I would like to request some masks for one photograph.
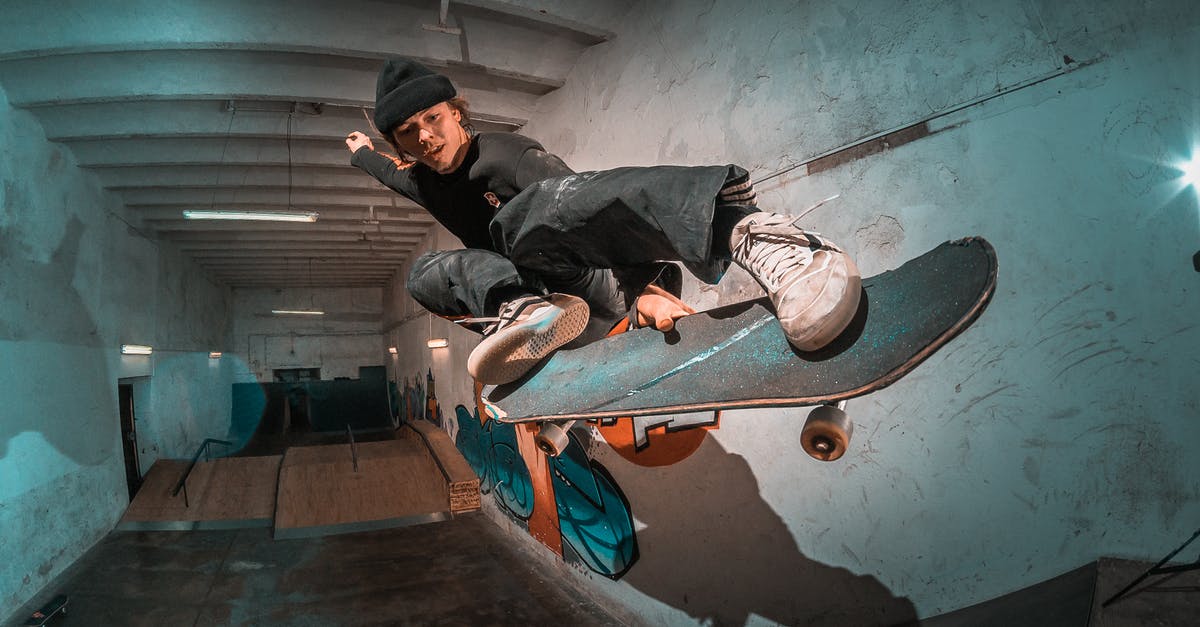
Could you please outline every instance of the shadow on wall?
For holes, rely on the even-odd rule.
[[[11,385],[6,391],[11,401],[0,424],[0,458],[7,456],[10,440],[25,431],[38,431],[65,456],[82,465],[100,465],[114,453],[100,436],[115,430],[116,385],[100,352],[92,350],[78,351],[71,348],[100,348],[103,344],[99,331],[78,291],[73,286],[84,224],[74,216],[66,224],[59,244],[45,263],[37,261],[15,230],[0,230],[0,293],[5,300],[4,315],[0,317],[0,339],[16,344],[37,342],[63,347],[60,351],[31,350],[3,356],[5,363],[0,368]],[[10,186],[5,203],[25,202]]]
[[[585,449],[609,446],[600,440],[587,445],[577,438],[582,429],[571,430],[571,445],[546,467],[540,452],[530,452],[538,458],[526,461],[522,454],[520,427],[480,417],[459,404],[457,446],[481,479],[481,492],[495,497],[496,503],[514,519],[527,525],[531,534],[569,562],[583,564],[589,571],[620,581],[703,622],[714,624],[745,624],[752,614],[784,624],[825,625],[891,625],[916,623],[916,609],[907,599],[897,598],[876,579],[810,560],[800,552],[786,523],[761,499],[756,479],[743,457],[727,453],[712,437],[704,437],[697,451],[675,464],[650,469],[618,458],[611,469],[594,462]],[[534,521],[549,515],[552,537],[540,535]],[[539,488],[550,496],[542,501],[552,512],[537,514]],[[540,473],[549,477],[549,485],[537,483]],[[688,436],[696,431],[684,431],[671,436]],[[635,532],[634,519],[645,527]]]
[[[641,558],[621,581],[701,621],[717,624],[745,624],[752,614],[784,624],[823,625],[891,625],[916,623],[916,609],[909,600],[895,596],[877,579],[814,561],[801,553],[783,519],[760,497],[758,482],[743,457],[725,451],[715,439],[709,436],[694,455],[675,465],[652,469],[617,463],[610,469],[632,505],[635,518],[646,527],[636,531]]]

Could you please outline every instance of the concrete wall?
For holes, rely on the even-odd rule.
[[[742,2],[671,1],[638,3],[619,26],[616,39],[586,53],[564,88],[548,96],[525,131],[578,169],[661,163],[742,163],[757,179],[864,138],[930,118],[931,136],[809,176],[803,167],[760,185],[761,205],[792,214],[834,193],[842,196],[810,216],[809,223],[854,254],[865,276],[887,270],[947,239],[979,234],[994,242],[1000,257],[999,292],[979,323],[901,382],[847,406],[859,426],[845,458],[825,465],[806,456],[797,442],[807,409],[727,412],[692,454],[656,468],[633,464],[593,433],[586,453],[623,494],[636,528],[638,559],[618,581],[544,550],[545,566],[654,624],[777,622],[787,624],[869,624],[936,615],[1025,587],[1105,555],[1157,560],[1191,534],[1200,515],[1199,458],[1189,451],[1200,438],[1195,380],[1200,296],[1190,258],[1200,246],[1196,190],[1182,189],[1170,161],[1187,156],[1197,139],[1200,10],[1185,0],[1162,2]],[[755,289],[744,274],[733,270],[719,289],[689,282],[686,296],[701,307],[743,297]],[[532,519],[516,520],[496,496],[485,508],[520,541],[532,543]]]
[[[388,376],[402,394],[407,391],[409,404],[424,409],[428,396],[427,381],[431,376],[435,384],[435,395],[439,402],[440,423],[453,438],[458,429],[454,406],[465,403],[473,407],[474,381],[466,371],[466,359],[481,337],[451,322],[429,314],[407,294],[404,282],[411,267],[411,261],[397,270],[390,286],[385,292],[384,350],[391,345],[397,348],[397,355],[389,357]],[[414,251],[412,259],[427,251],[462,248],[461,242],[442,227],[436,225]],[[446,338],[449,343],[448,347],[431,349],[426,346],[429,338]]]
[[[147,468],[157,456],[194,448],[201,433],[229,407],[218,398],[223,385],[206,378],[208,365],[189,356],[208,353],[224,335],[228,295],[177,254],[140,234],[123,218],[119,200],[103,191],[89,173],[78,169],[69,151],[47,142],[42,128],[27,112],[14,110],[0,90],[0,350],[0,376],[4,397],[0,404],[0,610],[0,617],[8,616],[109,530],[128,504],[117,402],[118,379],[135,382],[142,467]],[[121,343],[153,344],[157,351],[152,357],[120,357]]]
[[[247,362],[250,376],[246,381],[273,381],[273,370],[288,368],[321,368],[321,379],[330,380],[339,377],[358,378],[360,366],[381,366],[385,364],[385,347],[381,346],[381,324],[383,312],[382,290],[378,288],[311,289],[307,288],[269,289],[238,288],[233,290],[232,321],[226,342],[229,349]],[[292,310],[321,310],[327,312],[322,316],[277,316],[270,312],[277,309]]]

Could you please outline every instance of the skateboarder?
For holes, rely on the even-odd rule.
[[[702,281],[715,285],[731,261],[745,268],[768,293],[789,341],[802,351],[824,347],[848,325],[857,308],[862,284],[855,264],[841,249],[819,235],[795,226],[792,217],[759,211],[747,171],[737,166],[657,166],[577,173],[535,141],[515,133],[474,133],[466,105],[448,79],[411,59],[388,59],[378,78],[373,125],[399,153],[399,160],[376,152],[368,136],[356,130],[346,138],[353,164],[423,207],[463,243],[466,249],[428,252],[415,261],[408,277],[408,291],[423,307],[440,316],[490,323],[468,359],[469,374],[485,384],[515,381],[553,351],[578,337],[589,324],[607,326],[626,315],[637,326],[650,325],[669,331],[675,319],[694,311],[677,298],[680,280],[666,261],[678,261]]]

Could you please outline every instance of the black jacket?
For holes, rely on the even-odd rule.
[[[549,153],[534,140],[513,133],[479,133],[471,141],[463,163],[456,171],[443,175],[420,163],[402,170],[388,157],[364,147],[352,154],[351,163],[370,174],[385,185],[423,207],[441,224],[467,247],[501,252],[493,242],[489,229],[490,222],[500,207],[527,187],[545,179],[572,174],[572,170],[558,157]]]

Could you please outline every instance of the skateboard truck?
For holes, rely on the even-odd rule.
[[[801,443],[806,453],[816,459],[823,461],[833,461],[839,459],[846,451],[853,432],[853,421],[845,411],[846,401],[842,400],[835,404],[819,405],[811,411],[802,430]],[[549,457],[558,457],[570,444],[568,432],[578,420],[544,421],[535,439],[536,447]]]
[[[811,411],[802,430],[801,443],[804,451],[814,458],[823,461],[833,461],[839,458],[846,452],[848,444],[853,432],[853,422],[844,410],[847,401],[843,400],[835,404],[819,405]]]

